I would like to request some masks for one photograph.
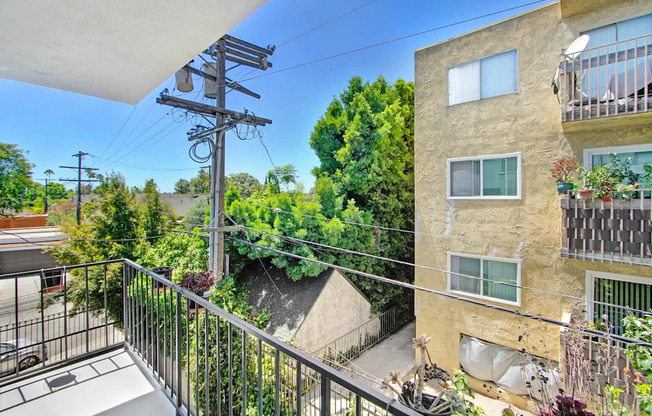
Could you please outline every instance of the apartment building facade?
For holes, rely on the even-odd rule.
[[[651,308],[652,278],[650,234],[652,226],[649,197],[627,201],[577,201],[558,194],[550,170],[555,159],[572,157],[589,167],[609,162],[609,153],[631,158],[633,171],[641,173],[646,162],[652,163],[652,72],[652,4],[645,0],[561,0],[415,52],[415,107],[416,263],[432,269],[416,268],[416,285],[497,306],[565,322],[580,298],[644,309]],[[524,347],[520,335],[530,333],[541,355],[560,360],[559,327],[521,319],[515,315],[419,291],[415,295],[416,331],[433,337],[430,355],[446,370],[463,367],[484,380],[499,382],[495,377],[515,377],[519,360],[498,362],[497,352],[470,353],[473,341],[496,346],[501,351],[517,351]],[[585,33],[583,53],[561,54],[561,50]],[[590,320],[606,312],[613,321],[619,317],[613,310],[586,308]],[[608,286],[608,295],[599,291]]]

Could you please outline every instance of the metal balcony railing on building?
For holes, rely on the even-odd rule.
[[[572,59],[566,59],[559,65],[559,92],[562,122],[568,122],[610,117],[619,115],[645,113],[652,111],[652,54],[652,33],[644,36],[621,41],[585,50]]]
[[[650,190],[641,189],[626,197],[616,196],[609,201],[598,199],[585,200],[572,198],[565,198],[561,199],[562,217],[562,255],[571,258],[648,266],[652,266],[652,216]]]
[[[3,346],[17,339],[29,339],[29,345],[19,345],[12,364],[0,378],[0,387],[16,383],[52,367],[65,366],[75,361],[116,348],[124,348],[137,357],[177,409],[177,415],[315,415],[349,414],[374,416],[395,415],[417,416],[416,412],[283,342],[157,274],[128,260],[111,261],[0,276],[4,287],[12,287],[12,296],[3,298],[5,307],[0,311],[0,338]],[[63,276],[56,291],[48,284],[48,278],[59,273]],[[38,358],[21,367],[21,362],[28,354],[41,354]],[[77,291],[74,304],[69,298],[71,291]]]

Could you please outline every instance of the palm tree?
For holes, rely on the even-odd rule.
[[[55,173],[51,169],[47,169],[44,173],[47,177],[45,181],[45,187],[44,208],[44,213],[48,213],[48,184],[50,180],[51,176]]]

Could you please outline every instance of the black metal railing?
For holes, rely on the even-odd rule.
[[[132,262],[124,261],[124,303],[125,343],[142,358],[163,389],[179,409],[192,415],[244,415],[248,414],[271,415],[329,415],[344,412],[359,415],[418,415],[415,412],[386,396],[353,380],[349,377],[219,308],[207,300]]]
[[[74,266],[0,275],[0,368],[0,384],[5,384],[18,377],[38,369],[50,367],[123,345],[124,341],[120,313],[110,313],[109,288],[107,281],[121,279],[122,260]],[[81,293],[74,302],[68,298],[72,290]]]
[[[0,275],[0,341],[4,347],[17,339],[30,339],[30,345],[18,345],[19,351],[11,359],[10,369],[0,379],[0,385],[10,384],[37,371],[69,363],[110,349],[124,347],[141,359],[182,415],[327,415],[340,413],[377,416],[390,415],[418,415],[414,411],[283,342],[157,274],[127,260],[111,261],[4,275]],[[35,366],[21,369],[20,361],[26,356],[20,352],[40,355]]]

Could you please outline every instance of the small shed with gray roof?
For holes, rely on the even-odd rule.
[[[292,280],[283,270],[275,267],[267,267],[267,274],[260,264],[245,271],[244,274],[250,276],[248,302],[254,308],[267,310],[271,316],[266,331],[278,338],[304,350],[313,352],[344,335],[368,321],[372,317],[371,303],[344,274],[334,269],[329,268],[317,276],[313,277],[306,276],[297,281]]]

